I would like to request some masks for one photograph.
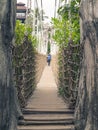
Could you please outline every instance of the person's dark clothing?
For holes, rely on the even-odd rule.
[[[50,66],[51,59],[51,55],[49,54],[47,57],[48,66]]]

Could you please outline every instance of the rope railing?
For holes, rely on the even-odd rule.
[[[28,99],[31,95],[36,85],[35,80],[35,54],[34,50],[32,46],[32,43],[29,42],[27,38],[25,38],[24,43],[18,46],[14,46],[13,53],[13,61],[15,72],[14,71],[15,86],[17,87],[18,95],[19,100],[21,107],[25,107],[26,103]]]
[[[13,57],[14,79],[15,85],[17,89],[18,93],[17,93],[21,108],[25,107],[27,103],[28,100],[32,94],[40,79],[44,68],[46,64],[46,56],[42,55],[43,54],[38,54],[34,49],[32,45],[33,44],[29,42],[27,38],[28,37],[26,37],[23,44],[15,46],[13,46]]]
[[[61,52],[60,50],[59,57],[59,72],[58,85],[60,89],[61,89],[63,93],[63,97],[68,100],[68,103],[69,101],[71,105],[74,106],[74,105],[76,101],[77,94],[77,90],[79,82],[80,68],[81,56],[82,58],[81,54],[82,54],[81,52],[82,48],[80,44],[78,45],[74,45],[74,43],[72,42],[68,44],[68,47],[64,48]]]

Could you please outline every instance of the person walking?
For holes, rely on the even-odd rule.
[[[47,59],[48,66],[50,66],[51,58],[51,54],[48,54]]]

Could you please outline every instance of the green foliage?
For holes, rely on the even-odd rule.
[[[50,42],[48,41],[47,53],[48,55],[50,52],[50,48],[51,50],[50,46]]]
[[[59,14],[61,18],[60,19],[56,18],[53,18],[52,21],[55,31],[55,35],[53,37],[57,44],[61,47],[64,46],[62,47],[66,46],[65,47],[67,46],[69,41],[71,40],[75,43],[73,44],[78,44],[80,40],[80,32],[79,17],[79,12],[78,14],[79,8],[79,1],[77,0],[72,0],[70,4],[65,4],[65,5],[60,7],[58,10],[58,14]]]
[[[64,96],[65,95],[63,87],[59,87],[59,92],[58,90],[59,95]]]
[[[18,20],[16,21],[15,34],[15,43],[18,45],[22,44],[24,39],[26,29],[24,24],[23,24]]]
[[[48,32],[48,46],[47,46],[47,54],[49,54],[51,50],[51,45],[50,44],[52,44],[50,43],[50,38],[51,38],[50,32]],[[49,30],[48,30],[49,31]]]
[[[19,20],[16,21],[15,34],[15,42],[17,45],[21,45],[23,42],[26,35],[31,43],[32,41],[32,46],[36,47],[37,43],[37,40],[35,36],[32,36],[32,28],[30,26],[20,22]]]

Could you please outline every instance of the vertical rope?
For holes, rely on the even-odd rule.
[[[56,16],[56,12],[57,0],[55,0],[55,4],[54,13],[54,19]]]
[[[26,23],[27,25],[27,20],[28,14],[29,4],[29,0],[27,0],[27,4],[26,15]]]

